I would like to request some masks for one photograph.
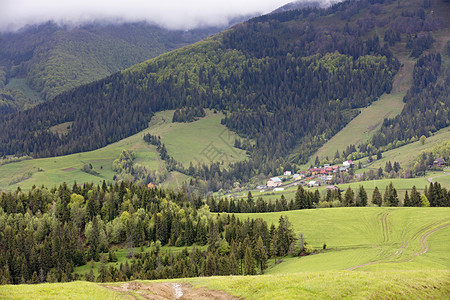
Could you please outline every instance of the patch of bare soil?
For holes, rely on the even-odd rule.
[[[136,294],[146,299],[163,300],[191,300],[195,299],[204,300],[214,299],[223,300],[227,300],[240,299],[221,291],[211,290],[204,288],[193,289],[191,285],[184,283],[151,283],[129,282],[123,284],[120,286],[104,286],[107,288],[120,292],[137,299]]]

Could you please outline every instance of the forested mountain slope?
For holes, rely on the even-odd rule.
[[[34,98],[24,94],[21,90],[8,84],[12,78],[26,78],[26,84],[39,93],[44,100],[51,99],[58,94],[73,88],[102,78],[165,52],[193,43],[224,29],[222,28],[207,28],[184,31],[167,30],[156,26],[144,23],[110,24],[94,23],[73,28],[49,23],[26,27],[16,32],[0,33],[0,114],[26,108],[28,102],[36,102]]]
[[[235,26],[231,29],[199,43],[166,54],[96,82],[59,95],[53,100],[30,110],[9,116],[0,125],[4,129],[0,134],[0,153],[7,154],[27,153],[37,157],[53,156],[96,149],[145,129],[154,112],[184,107],[201,107],[221,110],[226,113],[223,123],[230,129],[255,140],[255,145],[248,148],[251,158],[248,162],[235,164],[227,174],[228,178],[247,178],[260,173],[275,173],[281,165],[288,166],[305,161],[311,153],[343,127],[363,107],[368,105],[383,93],[389,93],[392,87],[392,79],[400,64],[389,49],[398,39],[410,34],[412,55],[426,54],[416,68],[415,83],[430,89],[444,98],[438,104],[447,109],[445,91],[449,80],[437,80],[441,73],[439,55],[425,53],[430,40],[421,37],[428,33],[446,30],[448,26],[444,17],[449,5],[443,1],[380,1],[346,1],[325,9],[310,8],[263,16]],[[61,136],[50,132],[47,128],[65,122],[73,122],[69,133]],[[445,110],[436,129],[444,125],[447,111]],[[406,119],[408,115],[408,103],[402,116]],[[427,98],[426,102],[434,103],[434,98]],[[420,66],[428,64],[436,66],[431,68]],[[385,141],[378,144],[390,142],[385,134]],[[412,131],[419,130],[413,123]],[[386,129],[392,126],[385,122]]]

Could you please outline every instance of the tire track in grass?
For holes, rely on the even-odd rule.
[[[428,252],[429,248],[427,241],[428,237],[432,235],[432,234],[450,226],[450,222],[445,220],[433,223],[421,228],[408,240],[404,240],[401,247],[397,249],[395,253],[367,263],[359,265],[346,269],[350,271],[363,267],[379,263],[399,263],[411,261],[414,257],[422,255]],[[407,249],[409,244],[408,242],[418,238],[422,249],[418,252],[413,253],[410,257],[401,260],[389,261],[391,259],[398,257]],[[402,239],[405,232],[405,228],[402,233]],[[383,215],[383,220],[388,216]],[[384,230],[384,225],[388,223],[383,223],[383,232]]]

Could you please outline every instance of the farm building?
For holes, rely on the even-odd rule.
[[[278,177],[273,177],[268,180],[266,185],[268,186],[266,187],[277,187],[281,185],[282,183],[281,179]]]
[[[344,167],[351,167],[349,166],[353,165],[353,161],[351,160],[347,160],[349,161],[344,161],[343,164]]]
[[[438,158],[433,161],[433,166],[438,167],[446,166],[446,161],[442,158]]]

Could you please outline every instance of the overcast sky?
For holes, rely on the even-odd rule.
[[[141,21],[145,20],[172,29],[190,29],[202,25],[223,25],[232,17],[257,13],[267,13],[281,6],[295,0],[0,0],[0,30],[12,30],[20,28],[27,24],[36,24],[51,20],[60,23],[76,25],[94,20],[131,21]]]

